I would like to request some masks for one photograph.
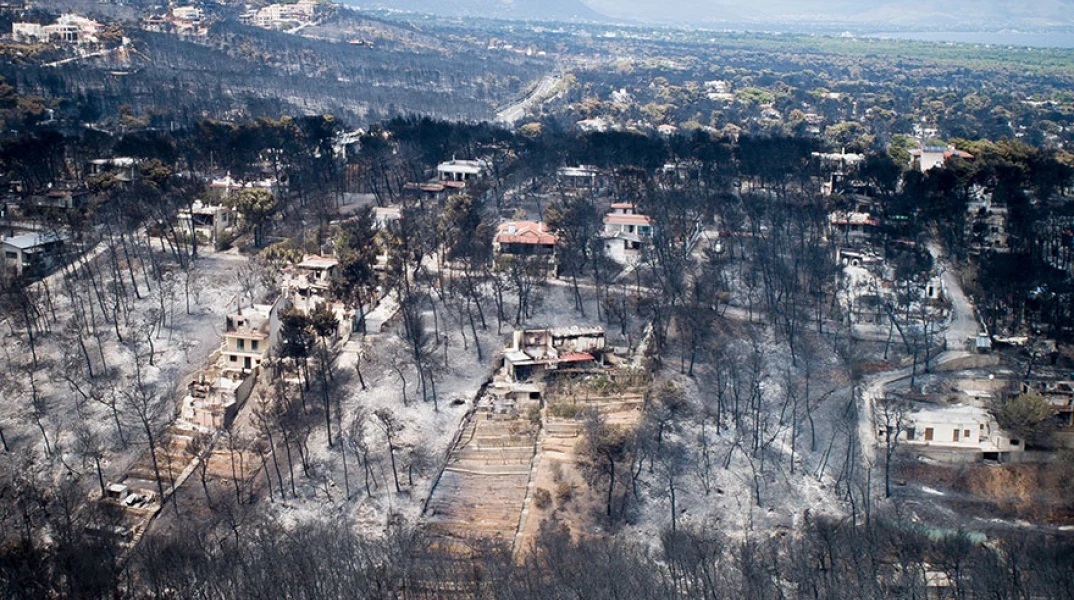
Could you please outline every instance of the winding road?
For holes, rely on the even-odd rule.
[[[523,99],[499,111],[495,118],[495,122],[513,125],[524,117],[529,110],[546,100],[561,81],[561,77],[557,75],[545,75]]]
[[[968,340],[975,338],[979,329],[974,307],[964,292],[953,270],[943,261],[941,249],[936,242],[930,242],[927,247],[941,271],[946,297],[951,301],[951,311],[944,335],[944,351],[931,362],[931,368],[937,368],[975,355],[966,349]],[[876,466],[876,450],[881,442],[878,435],[875,418],[876,403],[884,398],[886,386],[913,376],[915,365],[880,373],[866,378],[861,398],[859,421],[859,437],[863,462],[871,466]],[[882,477],[874,483],[874,488],[883,485]]]

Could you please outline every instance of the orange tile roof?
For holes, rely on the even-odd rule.
[[[500,224],[495,240],[498,244],[519,244],[554,245],[557,241],[557,237],[551,233],[543,222],[527,221],[511,221]]]
[[[604,222],[610,224],[622,224],[645,225],[651,225],[652,222],[650,217],[646,215],[632,214],[607,214],[604,218]]]

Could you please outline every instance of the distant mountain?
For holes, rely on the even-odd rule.
[[[598,21],[608,20],[606,16],[592,9],[581,0],[342,0],[345,4],[362,8],[383,8],[446,16],[460,16],[526,20],[567,21],[575,20]]]

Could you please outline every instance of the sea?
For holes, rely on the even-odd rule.
[[[938,42],[946,42],[980,44],[1005,47],[1009,46],[1045,48],[1074,49],[1074,31],[1032,32],[1003,31],[997,32],[959,31],[899,31],[897,32],[878,32],[858,35],[862,37],[869,37]]]

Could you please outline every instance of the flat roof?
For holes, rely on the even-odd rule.
[[[297,268],[322,269],[327,269],[338,265],[339,261],[335,258],[319,256],[306,256],[301,262],[297,264]]]
[[[555,337],[589,336],[598,335],[604,335],[606,330],[601,326],[571,326],[549,329],[548,332]]]
[[[25,250],[51,243],[62,241],[62,238],[56,233],[47,232],[45,233],[36,233],[24,234],[3,239],[1,243],[21,250]]]
[[[443,162],[438,165],[437,169],[441,171],[447,171],[452,172],[477,174],[487,167],[487,163],[483,160],[465,160],[452,159],[452,160]]]

